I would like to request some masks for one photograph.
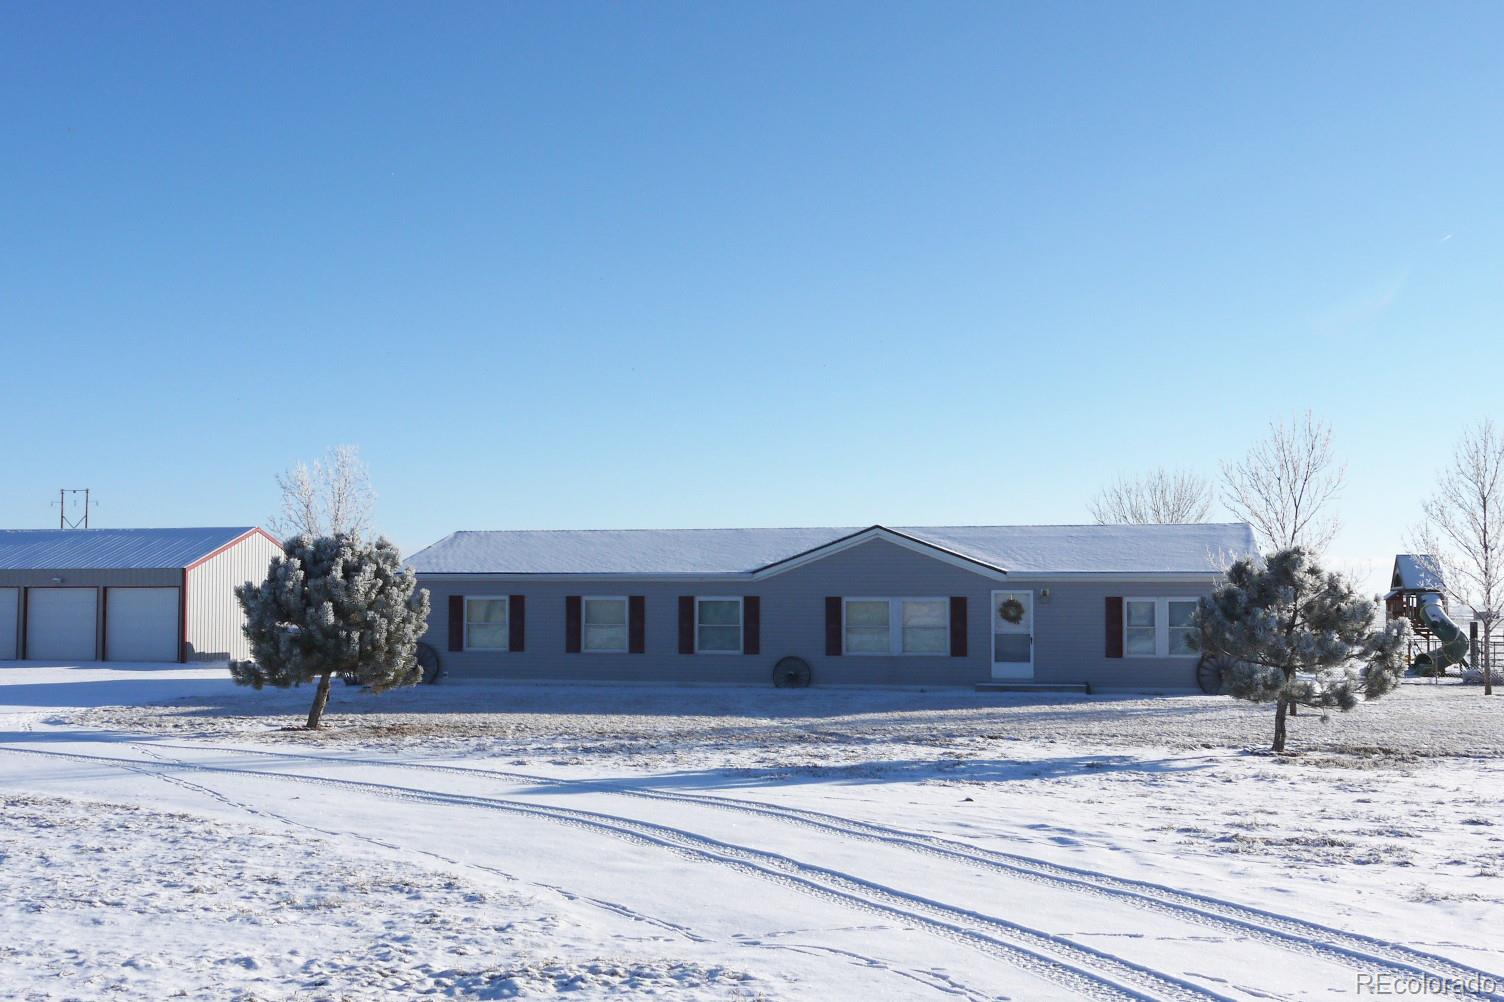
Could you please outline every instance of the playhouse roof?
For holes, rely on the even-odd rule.
[[[1429,554],[1397,554],[1391,581],[1391,594],[1400,591],[1441,591],[1444,587],[1444,582],[1434,557]]]

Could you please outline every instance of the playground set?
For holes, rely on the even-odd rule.
[[[1424,554],[1398,554],[1395,560],[1390,590],[1385,597],[1386,614],[1391,619],[1408,618],[1413,628],[1411,667],[1416,674],[1432,676],[1443,675],[1451,667],[1470,668],[1475,659],[1471,657],[1477,650],[1476,624],[1470,624],[1470,631],[1464,631],[1448,614],[1444,599],[1445,583],[1435,560]]]

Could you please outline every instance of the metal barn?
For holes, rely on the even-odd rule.
[[[241,629],[244,618],[233,596],[234,585],[264,579],[270,560],[281,553],[280,543],[257,527],[195,528],[46,530],[0,530],[0,660],[154,662],[212,661],[250,656]]]

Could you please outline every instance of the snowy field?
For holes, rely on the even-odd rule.
[[[1265,756],[1272,712],[1218,698],[1034,697],[957,691],[439,685],[376,697],[337,685],[325,734],[281,730],[302,719],[311,691],[253,693],[230,686],[223,669],[0,666],[0,916],[0,996],[24,999],[373,999],[389,997],[755,999],[1328,999],[1464,985],[1481,997],[1504,998],[1504,817],[1504,702],[1456,685],[1417,684],[1352,714],[1292,720],[1293,758]]]

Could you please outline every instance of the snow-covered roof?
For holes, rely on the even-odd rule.
[[[210,527],[206,528],[91,529],[0,530],[0,570],[107,569],[166,569],[183,568],[251,531],[253,527]]]
[[[1420,591],[1441,591],[1444,585],[1434,558],[1427,554],[1397,554],[1390,588],[1397,590]]]
[[[1013,574],[1060,573],[1191,573],[1222,569],[1228,562],[1257,553],[1251,527],[1244,522],[1164,525],[1071,525],[944,527],[903,530],[933,543],[999,566]]]
[[[871,530],[848,527],[800,528],[459,531],[410,556],[408,563],[421,573],[444,574],[661,575],[749,574]],[[999,570],[1028,574],[1119,573],[1196,573],[1220,569],[1227,561],[1256,553],[1251,528],[1243,522],[1221,524],[898,527],[888,530]]]

